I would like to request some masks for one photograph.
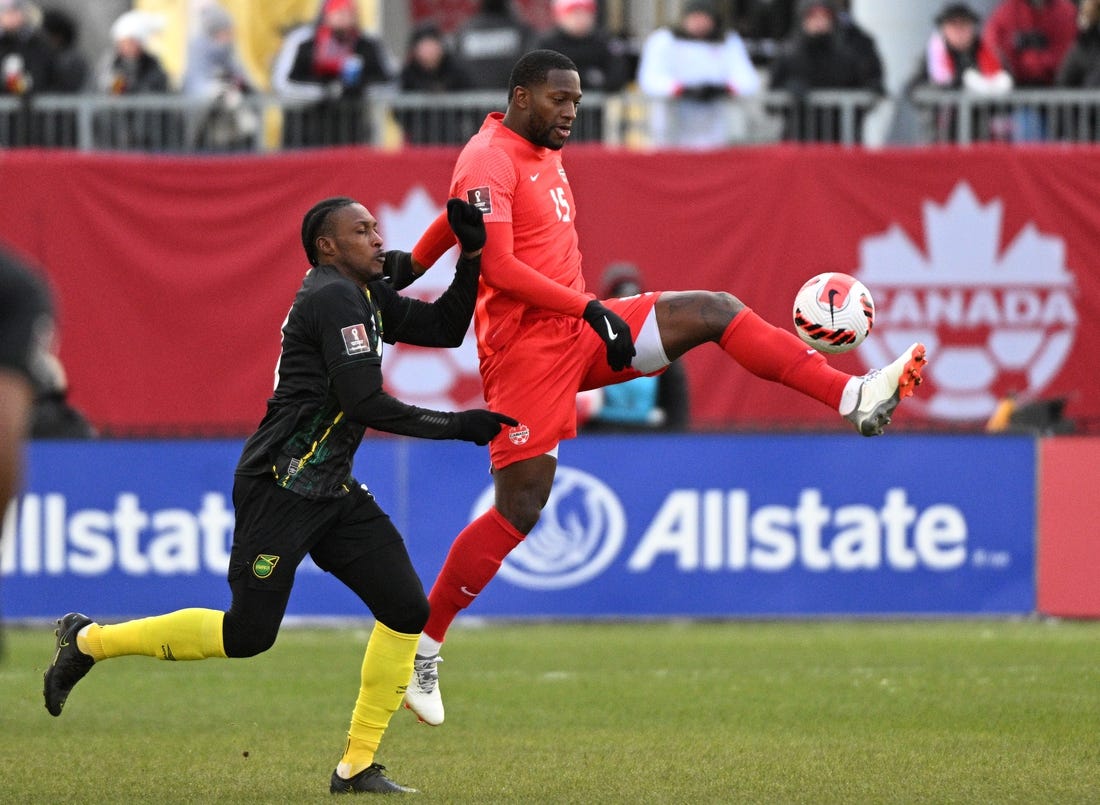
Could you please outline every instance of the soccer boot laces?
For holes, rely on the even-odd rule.
[[[437,654],[426,656],[417,654],[415,658],[413,672],[406,694],[404,706],[413,712],[421,722],[433,726],[441,725],[444,720],[444,708],[439,687],[438,665],[443,659]]]
[[[882,369],[874,370],[863,376],[856,408],[845,417],[863,436],[874,436],[882,434],[886,425],[890,424],[892,414],[902,399],[913,394],[915,387],[922,382],[921,374],[926,363],[924,344],[914,343],[894,361]]]

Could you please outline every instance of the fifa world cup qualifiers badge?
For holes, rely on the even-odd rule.
[[[370,329],[363,323],[342,328],[341,333],[345,346],[346,354],[350,356],[370,352],[381,356],[381,342],[372,320]]]
[[[275,555],[260,554],[254,561],[252,567],[253,574],[260,579],[265,579],[271,576],[280,557]]]
[[[481,211],[485,215],[490,215],[492,212],[492,206],[489,186],[484,186],[471,189],[467,191],[467,201]]]

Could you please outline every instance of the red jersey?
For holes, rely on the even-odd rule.
[[[453,174],[450,195],[478,206],[483,211],[487,237],[483,251],[475,323],[486,404],[519,419],[521,424],[504,430],[490,445],[491,462],[496,469],[551,451],[560,441],[576,435],[576,395],[579,390],[623,382],[641,374],[635,367],[614,373],[608,366],[604,341],[580,318],[593,295],[585,292],[575,222],[576,208],[559,152],[535,145],[503,125],[503,114],[493,112],[461,152]],[[456,242],[444,212],[433,223],[413,248],[413,255],[423,266],[431,266]],[[606,304],[628,322],[636,339],[659,295],[645,294],[625,299],[607,300]],[[523,349],[503,349],[508,343],[522,341]]]
[[[460,154],[453,173],[450,195],[478,206],[483,212],[489,238],[482,257],[481,283],[474,321],[481,356],[490,355],[513,337],[520,320],[556,314],[579,318],[592,295],[586,294],[575,226],[576,207],[559,151],[537,146],[504,126],[501,112],[488,115],[480,131],[469,141]]]

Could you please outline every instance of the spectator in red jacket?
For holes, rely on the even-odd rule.
[[[989,15],[983,34],[984,41],[997,54],[1012,76],[1017,87],[1040,87],[1053,85],[1058,68],[1077,35],[1076,8],[1072,0],[1003,0]]]
[[[922,53],[916,70],[906,86],[906,94],[920,87],[936,87],[955,90],[965,89],[969,93],[986,97],[999,95],[1012,90],[1012,79],[995,54],[980,38],[980,17],[966,2],[949,2],[941,10],[935,19],[936,25]],[[959,110],[952,104],[928,108],[928,121],[934,141],[957,141],[959,134]],[[988,106],[976,105],[970,111],[970,136],[981,140],[996,139],[1009,126],[1004,115],[992,115]]]
[[[909,83],[909,88],[928,85],[951,89],[965,88],[973,92],[988,95],[1009,91],[1013,85],[1012,78],[1005,70],[994,52],[978,36],[980,17],[966,2],[947,3],[936,17],[936,26],[922,54],[916,71]]]

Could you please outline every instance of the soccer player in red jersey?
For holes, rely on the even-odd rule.
[[[570,134],[582,93],[574,62],[556,51],[540,50],[523,55],[512,71],[506,114],[492,113],[462,151],[454,169],[450,193],[483,211],[487,234],[474,320],[485,398],[492,409],[510,412],[521,424],[503,430],[490,444],[495,491],[495,504],[457,536],[429,596],[431,613],[420,642],[406,704],[424,723],[442,723],[444,711],[438,685],[439,651],[451,621],[482,592],[505,558],[534,527],[549,496],[555,475],[559,442],[576,436],[575,393],[662,372],[671,362],[699,344],[714,343],[756,376],[789,386],[832,407],[866,437],[881,434],[898,403],[920,383],[926,348],[915,343],[889,366],[861,377],[842,374],[792,333],[769,324],[729,293],[704,291],[645,293],[627,298],[599,300],[585,290],[574,220],[576,205],[560,153]],[[455,243],[442,215],[414,246],[405,280],[411,281]]]

